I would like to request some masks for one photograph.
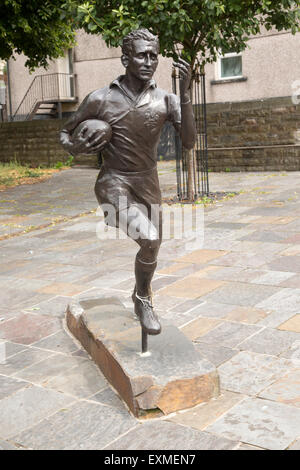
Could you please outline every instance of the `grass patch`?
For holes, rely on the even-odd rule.
[[[67,164],[56,166],[56,164],[54,168],[32,168],[27,165],[22,165],[16,161],[12,162],[6,163],[0,163],[0,191],[19,185],[24,184],[30,184],[43,181],[51,177],[55,173],[61,170],[69,167],[71,162],[69,160]]]

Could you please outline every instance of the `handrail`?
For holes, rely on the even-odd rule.
[[[39,76],[36,76],[31,83],[24,96],[21,102],[13,116],[12,120],[14,120],[15,116],[17,115],[19,110],[23,104],[26,99],[26,98],[28,95],[36,80]]]
[[[75,97],[74,88],[74,75],[66,73],[52,73],[50,74],[38,75],[33,79],[22,100],[12,118],[12,120],[27,120],[32,118],[41,103],[46,102],[58,102],[63,100],[74,99]]]

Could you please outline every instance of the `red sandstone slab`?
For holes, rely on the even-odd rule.
[[[215,367],[209,362],[201,357],[194,347],[193,343],[176,327],[171,325],[164,325],[161,335],[149,337],[149,352],[141,355],[141,329],[132,312],[126,309],[117,298],[98,299],[100,298],[69,304],[67,311],[67,326],[72,333],[81,343],[94,360],[110,383],[126,403],[134,415],[140,416],[151,410],[159,410],[165,414],[194,406],[202,402],[206,402],[219,394],[219,381]]]

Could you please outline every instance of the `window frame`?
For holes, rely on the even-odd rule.
[[[243,78],[243,66],[242,69],[242,74],[233,76],[223,77],[221,76],[222,64],[221,66],[222,59],[233,57],[241,57],[241,61],[242,59],[242,52],[237,53],[235,52],[231,52],[223,55],[218,55],[217,66],[217,72],[218,80],[224,81],[229,80],[231,80]]]

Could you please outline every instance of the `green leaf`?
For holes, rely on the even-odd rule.
[[[38,66],[47,66],[48,62],[64,54],[65,49],[71,47],[75,40],[75,31],[81,28],[92,35],[100,31],[103,38],[109,46],[118,46],[124,36],[131,30],[142,26],[159,35],[161,53],[166,56],[177,56],[175,44],[184,48],[184,52],[195,64],[197,55],[202,63],[215,61],[217,49],[224,50],[231,48],[243,51],[250,36],[258,34],[262,25],[268,30],[274,28],[279,31],[288,31],[295,33],[300,30],[299,24],[300,18],[299,0],[258,0],[179,0],[143,0],[139,3],[135,0],[62,0],[43,0],[32,0],[24,2],[20,0],[4,0],[0,18],[0,58],[7,60],[15,51],[25,54],[28,58],[26,64],[31,69]]]

